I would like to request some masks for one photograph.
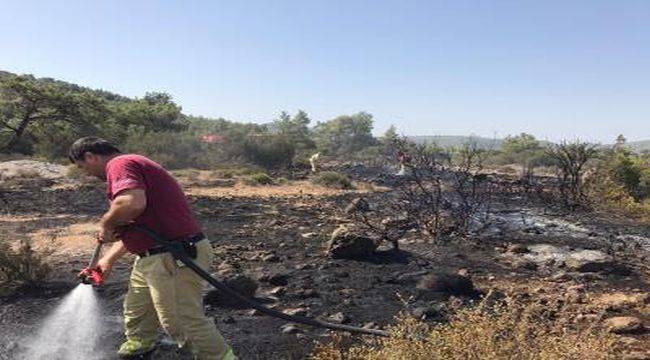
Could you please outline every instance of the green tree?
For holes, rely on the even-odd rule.
[[[355,152],[377,144],[377,140],[372,136],[373,122],[373,118],[371,114],[364,112],[360,112],[353,115],[343,115],[326,122],[321,122],[317,124],[314,130],[314,138],[319,149],[328,154],[343,154]]]
[[[610,167],[610,174],[615,181],[624,186],[628,193],[637,200],[642,200],[650,195],[650,165],[646,159],[642,156],[638,156],[631,151],[622,147],[615,149],[609,161]]]
[[[501,150],[506,162],[518,164],[522,166],[522,175],[527,176],[532,175],[534,168],[542,162],[545,154],[542,147],[537,139],[532,135],[526,133],[522,133],[519,135],[506,137]]]
[[[281,112],[279,118],[274,121],[273,124],[278,133],[288,141],[294,143],[297,150],[303,150],[315,148],[315,144],[311,136],[309,126],[311,121],[307,113],[300,109],[292,118],[286,111]]]
[[[398,140],[399,136],[397,132],[397,128],[393,125],[391,123],[391,125],[386,131],[383,135],[380,140],[382,144],[386,146],[394,143],[397,138]]]
[[[131,126],[136,126],[141,127],[146,131],[152,131],[156,132],[165,131],[179,131],[188,128],[188,122],[181,112],[181,108],[173,102],[171,96],[165,93],[152,92],[146,94],[143,98],[132,101],[122,102],[114,102],[112,108],[113,116],[117,124],[125,129]]]
[[[5,152],[15,152],[26,136],[37,140],[46,137],[52,137],[63,133],[75,136],[80,136],[92,133],[96,130],[96,123],[101,121],[102,115],[106,113],[105,102],[97,96],[86,92],[70,92],[59,84],[51,82],[40,82],[29,76],[10,76],[0,80],[0,142],[0,149]]]

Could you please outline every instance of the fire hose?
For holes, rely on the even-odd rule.
[[[315,327],[324,328],[337,331],[341,331],[387,337],[391,334],[387,331],[375,329],[369,329],[342,324],[332,323],[313,318],[296,315],[290,315],[267,307],[233,290],[220,281],[216,279],[194,262],[190,256],[188,256],[183,246],[182,242],[165,240],[159,235],[147,227],[140,225],[133,225],[129,228],[142,232],[154,240],[157,245],[165,247],[172,256],[220,291],[244,303],[249,307],[269,316],[292,322],[299,323]],[[88,267],[81,271],[79,275],[83,283],[97,285],[101,285],[103,281],[102,275],[96,267],[97,262],[101,248],[100,243],[95,250]]]

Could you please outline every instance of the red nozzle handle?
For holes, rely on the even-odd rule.
[[[86,284],[90,284],[96,286],[102,285],[104,281],[102,273],[99,268],[84,268],[78,275],[82,283]]]

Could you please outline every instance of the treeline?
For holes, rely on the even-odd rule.
[[[282,111],[279,117],[266,124],[242,123],[219,119],[187,116],[167,93],[147,93],[144,97],[133,99],[102,91],[94,90],[55,80],[0,73],[0,152],[32,155],[53,160],[64,158],[68,147],[76,139],[83,136],[100,136],[113,141],[127,151],[143,153],[152,156],[171,168],[190,167],[208,167],[222,161],[244,161],[271,168],[285,166],[306,161],[307,157],[317,152],[333,156],[378,150],[381,142],[372,135],[373,123],[372,115],[364,112],[350,115],[343,115],[329,121],[313,124],[307,113],[301,110],[292,115]]]
[[[167,93],[147,93],[144,97],[133,99],[100,90],[95,90],[52,79],[37,79],[32,76],[0,72],[0,153],[29,155],[54,160],[65,160],[67,149],[74,140],[82,136],[99,136],[111,140],[127,152],[135,152],[148,155],[170,168],[208,168],[227,162],[244,162],[270,168],[306,165],[308,157],[318,152],[325,156],[347,160],[396,161],[393,143],[399,137],[393,125],[380,139],[373,136],[373,116],[365,112],[337,117],[331,120],[314,124],[305,110],[292,114],[284,112],[267,124],[245,123],[199,117],[187,116]],[[584,177],[571,174],[577,165],[583,173],[588,169],[600,179],[610,181],[599,190],[609,197],[623,196],[634,203],[646,201],[650,196],[650,154],[630,151],[623,136],[617,137],[614,147],[599,147],[581,142],[556,144],[540,141],[531,134],[523,134],[507,137],[498,149],[485,149],[486,164],[491,165],[519,164],[522,178],[533,178],[537,169],[566,172],[576,186],[584,181]],[[581,158],[588,155],[588,160],[583,162]],[[437,149],[436,144],[428,145]]]

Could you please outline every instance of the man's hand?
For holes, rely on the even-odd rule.
[[[102,272],[104,280],[110,275],[112,268],[116,261],[122,257],[127,251],[122,242],[115,242],[101,258],[97,263],[96,268]]]
[[[102,274],[103,279],[106,280],[109,276],[111,272],[114,262],[115,261],[111,259],[106,257],[102,257],[97,263],[96,267]]]
[[[116,229],[107,227],[105,226],[100,226],[100,230],[97,239],[99,243],[110,243],[115,242],[119,240],[116,236]]]

